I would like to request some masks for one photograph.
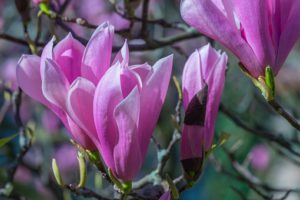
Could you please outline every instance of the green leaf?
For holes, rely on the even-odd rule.
[[[19,134],[15,134],[13,135],[8,137],[2,138],[0,140],[0,148],[7,144],[9,142],[17,136]]]

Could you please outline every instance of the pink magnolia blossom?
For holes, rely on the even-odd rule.
[[[268,166],[270,162],[270,153],[266,145],[261,144],[257,144],[259,145],[254,146],[250,153],[250,163],[253,168],[257,170],[261,171],[265,170]]]
[[[20,86],[28,95],[44,104],[57,114],[77,142],[89,149],[98,148],[106,164],[118,178],[125,180],[132,180],[139,170],[146,154],[147,148],[165,98],[172,70],[172,56],[161,59],[152,67],[146,63],[140,65],[128,66],[129,58],[128,46],[126,42],[111,64],[113,28],[110,24],[104,23],[95,31],[86,47],[69,35],[53,48],[53,39],[48,43],[44,49],[41,57],[25,55],[20,59],[17,71],[17,76]]]
[[[129,58],[127,43],[126,43],[116,57],[113,65],[105,74],[99,83],[96,89],[94,103],[94,115],[95,123],[99,139],[101,144],[102,156],[105,162],[118,178],[127,181],[132,179],[140,169],[144,159],[151,136],[153,132],[161,110],[166,94],[170,79],[172,68],[172,56],[163,58],[156,62],[152,68],[147,63],[140,65],[128,66]]]
[[[74,86],[81,86],[81,82],[86,83],[93,88],[110,66],[111,53],[112,49],[112,43],[114,31],[112,26],[108,23],[104,23],[95,31],[86,47],[76,40],[70,34],[67,36],[54,47],[53,46],[54,40],[52,39],[45,47],[40,57],[33,55],[23,55],[19,61],[17,69],[17,76],[18,84],[26,94],[43,104],[55,113],[61,120],[65,126],[73,136],[74,140],[87,149],[95,150],[98,143],[96,131],[89,129],[93,126],[93,118],[91,118],[84,124],[76,124],[70,115],[67,109],[71,103],[73,105],[83,99],[84,104],[76,106],[75,112],[81,112],[80,117],[85,118],[92,115],[93,109],[92,110],[93,95],[93,91],[81,90],[74,90]],[[72,99],[70,92],[75,98],[78,93],[79,95],[77,99]],[[68,98],[72,100],[67,101]]]
[[[227,55],[224,53],[222,54],[214,49],[209,44],[195,51],[188,59],[185,65],[182,76],[183,98],[183,104],[186,115],[185,116],[181,145],[181,160],[183,164],[186,161],[200,158],[198,165],[202,164],[202,153],[210,149],[213,139],[216,117],[217,117],[218,109],[224,85],[225,75],[225,71],[227,63]],[[186,164],[190,166],[190,163]]]
[[[300,1],[292,0],[202,0],[183,0],[181,4],[181,13],[184,20],[202,33],[218,41],[234,53],[255,79],[256,78],[264,75],[265,66],[270,66],[276,75],[287,57],[290,51],[300,36],[300,25],[299,21],[300,13]]]

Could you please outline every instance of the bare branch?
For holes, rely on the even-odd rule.
[[[295,119],[286,111],[284,109],[277,101],[273,100],[268,102],[270,106],[272,106],[273,109],[280,115],[287,120],[290,124],[291,125],[299,131],[300,131],[300,126],[299,122]]]

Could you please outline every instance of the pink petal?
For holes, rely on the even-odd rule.
[[[227,63],[227,56],[224,52],[220,57],[208,76],[207,80],[208,88],[208,95],[209,95],[207,104],[205,120],[205,126],[207,130],[205,132],[205,150],[207,150],[211,147],[213,140],[215,125],[216,120],[223,90],[225,82],[225,71]]]
[[[95,90],[95,87],[93,83],[86,79],[79,77],[73,83],[70,87],[67,97],[67,107],[68,113],[70,116],[78,126],[82,128],[91,139],[97,144],[98,142],[98,138],[94,123],[93,114],[93,102]]]
[[[115,172],[117,177],[123,180],[132,180],[137,174],[141,167],[143,160],[141,157],[140,145],[138,140],[137,131],[137,127],[139,119],[140,107],[140,100],[139,91],[136,86],[129,95],[125,99],[121,101],[119,105],[115,108],[114,115],[118,128],[119,136],[119,140],[117,144],[114,149]]]
[[[66,116],[67,124],[67,125],[68,126],[64,125],[69,128],[68,129],[76,142],[80,144],[80,145],[86,149],[92,150],[96,150],[98,148],[96,148],[94,143],[82,129],[75,123],[74,122],[69,116]]]
[[[266,66],[269,65],[273,66],[275,61],[275,54],[274,47],[272,44],[271,35],[269,31],[268,17],[267,13],[268,7],[266,0],[253,0],[249,1],[233,0],[236,12],[239,18],[241,24],[245,32],[245,36],[248,43],[252,48],[261,67],[261,74],[263,74]]]
[[[120,76],[122,92],[123,96],[123,98],[127,97],[130,92],[131,92],[134,87],[138,86],[138,88],[141,88],[142,86],[142,81],[137,73],[132,70],[131,70],[127,67],[122,67]]]
[[[116,106],[122,101],[123,97],[121,89],[120,76],[121,71],[119,62],[117,63],[109,69],[102,78],[96,88],[94,100],[94,108],[93,106],[94,113],[94,121],[96,128],[101,147],[101,154],[107,166],[114,171],[114,162],[113,153],[115,145],[118,143],[118,128],[116,123],[114,117],[113,113]]]
[[[54,61],[49,59],[46,59],[44,67],[41,69],[42,79],[42,90],[44,95],[47,100],[56,106],[62,109],[62,110],[66,110],[65,109],[66,96],[69,85],[68,81],[62,72]]]
[[[186,110],[190,102],[193,98],[205,85],[201,64],[201,59],[198,50],[196,50],[188,59],[184,67],[183,73],[182,75],[183,105],[185,110]]]
[[[236,26],[236,20],[234,14],[234,7],[232,1],[233,0],[212,0],[212,2],[213,2],[215,6],[217,6],[220,11],[227,17],[230,23],[234,26]]]
[[[114,65],[116,62],[120,62],[122,66],[123,65],[128,65],[129,61],[129,50],[127,42],[127,40],[125,40],[125,42],[121,49],[116,56],[113,62]]]
[[[136,65],[130,66],[130,69],[136,72],[139,76],[143,82],[145,81],[148,75],[151,71],[151,66],[147,63],[145,63],[141,65]]]
[[[84,50],[84,46],[78,41],[72,37],[71,33],[69,33],[66,37],[55,46],[54,50],[54,54],[55,60],[61,69],[61,70],[65,75],[70,83],[71,83],[80,75],[81,69],[81,63]]]
[[[205,117],[204,126],[192,125],[184,125],[181,144],[181,160],[198,157],[202,154],[203,149],[206,151],[210,149],[213,141],[214,131],[216,119],[223,89],[225,80],[225,71],[227,63],[227,57],[225,53],[221,55],[208,45],[197,51],[190,56],[185,66],[183,74],[183,88],[184,108],[186,110],[193,97],[204,87],[203,81],[208,85],[208,93]]]
[[[180,159],[183,160],[192,158],[196,158],[202,155],[203,146],[205,145],[205,132],[207,131],[206,127],[197,126],[185,125],[183,127],[182,134],[180,150]]]
[[[282,31],[279,42],[277,57],[275,68],[275,73],[277,73],[285,61],[288,55],[298,39],[300,38],[300,25],[299,21],[300,17],[300,1],[291,1],[291,0],[286,2],[282,0],[281,7],[289,2],[290,2],[291,6],[290,10],[285,9],[280,11],[282,12],[280,13],[289,13],[289,15],[288,19],[285,23],[282,28]]]
[[[20,59],[17,65],[16,73],[18,84],[23,91],[32,98],[44,104],[46,104],[47,101],[43,95],[41,85],[42,85],[41,81],[40,70],[40,61],[41,61],[40,57],[33,55],[23,55]]]
[[[219,58],[220,58],[221,54],[209,44],[208,44],[204,46],[197,52],[200,54],[201,59],[201,66],[203,73],[204,78],[205,80],[214,68],[215,64],[217,63]]]
[[[181,14],[184,20],[194,27],[199,31],[204,34],[218,41],[233,52],[247,68],[253,76],[258,77],[261,73],[261,71],[259,63],[252,49],[241,36],[237,28],[233,25],[231,20],[226,17],[211,0],[183,0],[181,4]]]
[[[53,48],[55,39],[53,36],[52,38],[47,44],[44,48],[41,56],[41,70],[43,69],[46,61],[46,59],[53,59]],[[41,76],[43,80],[43,75],[41,72]]]
[[[139,126],[140,140],[141,150],[143,158],[146,153],[150,139],[155,127],[165,99],[170,80],[172,69],[173,59],[172,55],[161,59],[154,64],[152,74],[149,74],[147,79],[144,84],[141,93],[141,110]]]
[[[110,66],[111,55],[112,49],[112,44],[114,32],[114,28],[108,23],[104,23],[98,27],[92,36],[86,47],[83,57],[83,61],[81,70],[83,77],[87,79],[92,81],[96,85],[100,79]]]

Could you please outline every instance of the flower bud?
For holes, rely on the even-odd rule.
[[[56,181],[59,186],[63,186],[64,185],[60,171],[57,164],[56,160],[53,158],[52,161],[52,168],[54,175]]]
[[[181,160],[181,163],[184,170],[184,176],[187,181],[191,183],[197,180],[200,176],[202,172],[204,160],[205,157],[203,152],[203,155],[200,157],[196,158],[192,158]]]
[[[86,183],[86,179],[87,175],[86,166],[84,156],[81,152],[78,152],[77,161],[78,159],[80,174],[80,180],[78,186],[79,188],[84,187],[85,183]]]
[[[184,124],[182,132],[181,147],[181,163],[185,173],[185,177],[189,184],[191,184],[198,179],[202,171],[205,158],[205,154],[211,150],[214,134],[214,129],[224,84],[226,64],[227,64],[227,58],[226,54],[222,54],[214,49],[209,45],[207,45],[196,51],[188,58],[183,71],[182,80],[183,105],[185,112]]]

